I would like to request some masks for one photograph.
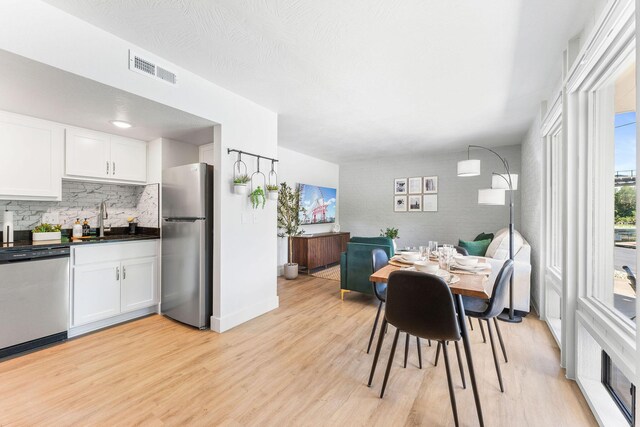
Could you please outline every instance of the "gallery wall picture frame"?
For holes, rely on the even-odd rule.
[[[398,178],[394,180],[394,194],[398,195],[401,194],[407,194],[407,178]]]
[[[411,212],[422,212],[422,198],[423,196],[419,194],[420,195],[409,195],[408,198],[408,211]]]
[[[437,194],[426,194],[422,196],[423,198],[423,212],[437,212],[438,210],[438,198]]]
[[[423,178],[423,193],[426,194],[433,194],[438,193],[438,176],[426,176],[424,177]]]
[[[407,212],[407,196],[394,196],[394,212]]]
[[[423,191],[422,186],[423,188],[423,181],[422,177],[410,177],[412,178],[408,178],[408,193],[411,194],[421,194]]]

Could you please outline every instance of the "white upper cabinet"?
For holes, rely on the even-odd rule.
[[[112,179],[141,182],[146,182],[147,176],[147,142],[116,136],[111,136],[111,173]]]
[[[62,168],[62,158],[64,135],[64,127],[55,123],[5,112],[0,112],[0,199],[19,200],[61,200]]]
[[[100,178],[107,179],[111,176],[110,137],[108,134],[79,128],[67,128],[66,137],[65,174],[80,177]]]
[[[79,128],[67,128],[65,154],[65,178],[84,180],[94,180],[114,182],[146,183],[147,173],[147,142]]]

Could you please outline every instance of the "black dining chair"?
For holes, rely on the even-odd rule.
[[[373,293],[379,301],[379,305],[371,333],[367,349],[367,354],[369,353],[378,323],[381,311],[386,300],[387,283],[371,282]],[[386,253],[383,249],[377,248],[372,251],[372,270],[374,273],[388,264],[389,259]],[[422,369],[422,359],[420,338],[416,336],[416,341],[418,354],[419,368]],[[410,337],[407,333],[405,344],[405,352],[404,367],[406,368],[407,364],[409,341]]]
[[[505,361],[508,362],[507,354],[501,333],[499,327],[499,323],[496,319],[499,314],[503,311],[507,298],[509,283],[514,270],[514,261],[509,259],[503,265],[496,278],[490,299],[483,299],[463,296],[463,302],[466,316],[476,318],[481,325],[483,320],[486,321],[495,365],[501,391],[504,392],[503,382],[499,363],[495,347],[491,323],[492,319],[495,326],[499,341]]]
[[[389,277],[386,302],[386,307],[368,384],[371,386],[385,335],[383,332],[389,323],[396,328],[394,338],[382,386],[380,397],[384,395],[395,353],[400,332],[402,331],[414,336],[426,339],[436,340],[442,349],[446,370],[449,392],[455,424],[458,427],[458,415],[446,343],[450,341],[458,342],[461,338],[453,296],[449,287],[442,279],[436,276],[419,272],[399,270],[391,273]]]
[[[387,283],[371,282],[374,295],[379,301],[378,308],[367,349],[367,353],[369,353],[383,306],[386,300],[387,287]],[[388,264],[389,259],[387,254],[384,250],[377,248],[372,251],[372,273],[379,270]]]

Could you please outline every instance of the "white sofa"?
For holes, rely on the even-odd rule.
[[[530,312],[530,293],[531,271],[531,247],[516,230],[514,241],[515,245],[514,268],[514,309],[526,313]],[[489,247],[485,256],[493,269],[488,281],[490,288],[488,291],[492,290],[497,276],[504,263],[508,258],[509,240],[508,229],[504,228],[496,233],[494,239]],[[509,308],[509,292],[507,292],[503,303],[505,308]]]

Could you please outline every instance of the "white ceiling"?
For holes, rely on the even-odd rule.
[[[559,73],[560,57],[568,39],[579,32],[593,5],[593,0],[457,0],[214,0],[47,0],[51,4],[279,113],[279,144],[321,158],[341,162],[357,158],[461,148],[472,142],[495,146],[519,143]]]
[[[0,109],[58,122],[148,141],[159,137],[163,137],[198,145],[213,142],[213,122],[132,94],[20,56],[0,49]],[[111,120],[123,120],[135,125],[129,129],[120,129],[108,122]]]

